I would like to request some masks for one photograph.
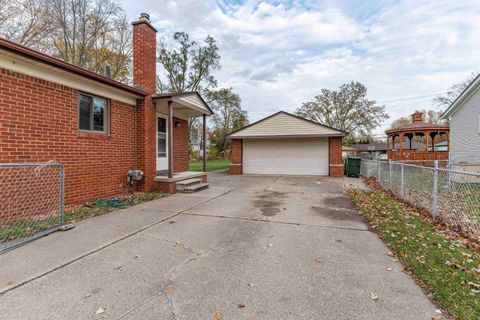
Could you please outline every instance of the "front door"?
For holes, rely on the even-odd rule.
[[[163,171],[168,170],[168,160],[167,149],[168,151],[167,145],[168,141],[167,136],[167,121],[165,116],[158,114],[157,117],[157,150],[156,171]]]

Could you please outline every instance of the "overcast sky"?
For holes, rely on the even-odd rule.
[[[215,38],[220,49],[222,69],[216,75],[221,87],[232,87],[241,95],[243,108],[247,110],[251,123],[279,110],[293,111],[305,101],[311,100],[322,88],[335,89],[343,83],[354,80],[364,83],[369,90],[368,97],[385,105],[392,119],[407,115],[420,108],[434,108],[431,97],[401,101],[390,101],[406,98],[431,95],[445,92],[449,86],[468,77],[470,73],[480,70],[480,0],[410,0],[401,1],[379,0],[297,1],[227,1],[187,0],[176,1],[158,0],[121,0],[122,5],[133,22],[142,11],[150,14],[152,23],[158,30],[160,37],[170,38],[174,31],[186,31],[196,40],[202,40],[208,33]],[[380,127],[376,133],[384,131]]]

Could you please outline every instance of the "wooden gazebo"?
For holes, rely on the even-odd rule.
[[[388,130],[386,132],[388,139],[388,159],[393,161],[424,160],[448,160],[448,156],[450,147],[449,137],[450,129],[448,124],[433,124],[423,122],[423,113],[417,112],[412,115],[412,123],[404,126]],[[412,141],[415,136],[420,136],[425,137],[425,150],[412,149]],[[447,143],[447,150],[437,150],[436,145],[436,140],[440,140],[440,136],[444,136]],[[405,144],[405,136],[410,140]]]

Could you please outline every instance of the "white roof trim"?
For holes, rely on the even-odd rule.
[[[443,120],[444,119],[447,119],[467,100],[480,88],[480,73],[454,101],[444,112],[441,116]]]
[[[178,104],[198,112],[202,114],[209,115],[214,115],[212,111],[203,99],[198,92],[187,92],[189,93],[169,94],[159,95],[154,97],[155,100],[170,100]]]
[[[255,139],[278,138],[302,138],[325,137],[342,137],[346,135],[346,133],[342,131],[314,122],[304,118],[281,111],[236,131],[232,133],[227,137],[230,139]]]

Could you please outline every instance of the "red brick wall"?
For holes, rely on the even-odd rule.
[[[150,27],[149,23],[144,22],[140,23],[135,23],[133,26],[133,80],[135,85],[143,88],[146,92],[154,94],[156,91],[156,31]]]
[[[244,142],[240,139],[233,139],[231,143],[231,158],[230,173],[233,175],[240,175],[243,173],[242,152],[242,142]]]
[[[78,131],[78,92],[74,89],[0,68],[0,163],[29,162],[44,162],[52,159],[65,165],[66,204],[79,203],[97,198],[108,197],[122,193],[127,171],[138,166],[136,128],[137,110],[135,106],[112,100],[110,102],[110,119],[108,134],[82,132]]]
[[[133,24],[133,66],[134,84],[141,87],[150,94],[155,94],[156,90],[156,32],[147,22],[142,22]],[[152,191],[154,186],[154,178],[156,174],[156,108],[151,97],[146,97],[144,101],[137,102],[138,110],[138,160],[139,168],[144,171],[144,178],[142,182],[142,190],[147,191]]]
[[[180,119],[174,118],[173,121],[174,124],[173,129],[173,169],[175,173],[177,172],[188,171],[189,153],[189,142],[188,125],[188,121]],[[180,123],[177,128],[176,123]]]
[[[342,137],[329,137],[329,175],[335,177],[339,177],[343,176],[343,171],[342,148]]]

